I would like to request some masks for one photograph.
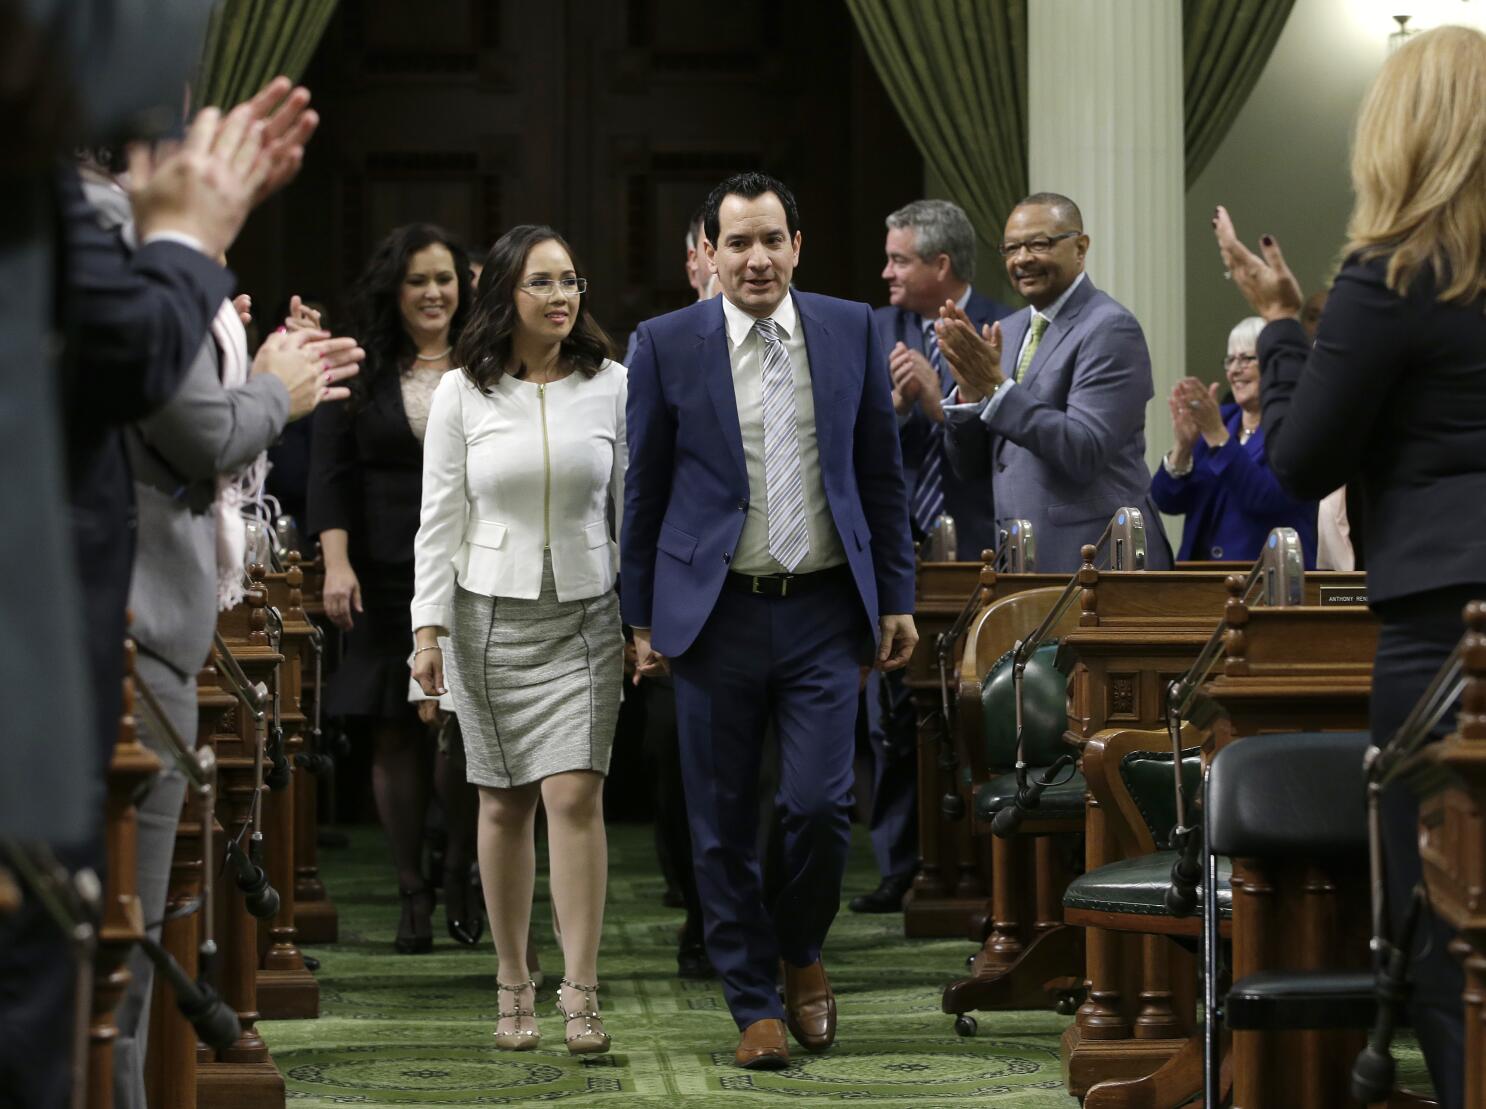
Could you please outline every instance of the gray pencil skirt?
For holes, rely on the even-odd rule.
[[[519,786],[565,771],[586,770],[607,774],[620,702],[623,645],[617,596],[613,590],[592,599],[558,601],[549,554],[545,561],[541,592],[536,600],[487,597],[456,587],[445,677],[463,734],[469,782],[498,789]]]

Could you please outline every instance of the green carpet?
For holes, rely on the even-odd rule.
[[[1057,1040],[1069,1019],[1049,1013],[979,1014],[980,1035],[960,1040],[939,1008],[939,991],[973,948],[964,940],[904,941],[899,916],[857,916],[842,909],[824,956],[839,1002],[839,1030],[836,1048],[818,1057],[798,1052],[788,1070],[770,1073],[741,1071],[730,1062],[737,1035],[716,982],[687,983],[675,977],[674,936],[682,914],[659,905],[661,889],[649,828],[621,825],[610,828],[610,893],[601,959],[601,1002],[615,1050],[583,1062],[566,1054],[549,984],[537,998],[544,1047],[528,1054],[496,1051],[491,1041],[496,1009],[493,951],[460,948],[444,933],[442,908],[435,915],[435,951],[428,956],[398,956],[390,946],[399,913],[383,842],[376,828],[352,828],[350,849],[321,852],[322,872],[340,913],[340,943],[310,951],[321,959],[322,1016],[316,1021],[265,1022],[260,1026],[296,1105],[381,1107],[529,1105],[543,1102],[631,1109],[729,1104],[811,1106],[842,1101],[923,1109],[966,1104],[1003,1109],[1077,1109],[1062,1087]],[[539,888],[535,917],[542,964],[554,985],[561,968],[551,935],[545,888]],[[872,887],[876,878],[864,835],[857,835],[847,882],[850,893]]]

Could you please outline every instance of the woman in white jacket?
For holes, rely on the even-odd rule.
[[[610,1042],[597,1013],[596,959],[605,899],[607,856],[602,801],[622,684],[622,641],[615,586],[618,548],[608,520],[623,513],[626,370],[608,358],[610,340],[586,310],[586,280],[566,243],[552,228],[522,225],[503,235],[486,260],[473,313],[454,354],[463,371],[446,374],[433,399],[425,442],[421,522],[415,545],[414,677],[428,694],[451,692],[465,737],[469,780],[480,790],[478,850],[488,912],[498,956],[498,1047],[523,1051],[539,1044],[526,952],[535,868],[534,820],[539,798],[547,810],[552,896],[561,925],[565,972],[556,997],[570,1053],[606,1052]]]

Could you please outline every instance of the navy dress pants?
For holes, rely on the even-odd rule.
[[[887,672],[871,671],[864,694],[868,735],[873,767],[873,777],[869,828],[874,855],[881,879],[907,879],[917,869],[917,731],[915,713],[903,670]]]
[[[721,979],[730,1010],[740,1030],[761,1019],[784,1017],[776,982],[781,958],[798,967],[814,963],[837,910],[849,844],[855,721],[861,669],[870,659],[873,641],[859,598],[849,579],[797,597],[771,598],[724,590],[693,646],[672,661],[681,759],[697,884],[703,911],[707,952]],[[772,721],[779,741],[779,785],[775,800],[780,824],[777,893],[766,899],[757,847],[759,769],[766,727]]]

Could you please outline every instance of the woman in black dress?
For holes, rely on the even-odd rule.
[[[1294,497],[1314,498],[1355,482],[1362,492],[1369,601],[1381,625],[1372,686],[1372,732],[1380,745],[1396,731],[1462,634],[1465,603],[1486,597],[1486,110],[1486,36],[1470,28],[1444,27],[1415,36],[1388,59],[1362,107],[1353,148],[1352,179],[1355,198],[1344,263],[1334,283],[1312,348],[1298,318],[1304,299],[1273,238],[1263,237],[1261,258],[1239,242],[1226,211],[1219,208],[1213,221],[1226,268],[1257,314],[1269,321],[1259,337],[1267,452],[1273,472]],[[1443,1109],[1464,1106],[1464,972],[1450,949],[1452,930],[1430,910],[1413,958],[1409,1014]],[[1388,896],[1395,936],[1421,874],[1417,803],[1405,785],[1395,783],[1382,797]]]
[[[408,703],[408,658],[412,645],[410,606],[414,585],[413,540],[419,525],[424,431],[432,393],[446,371],[472,302],[469,260],[452,235],[428,223],[395,229],[378,247],[351,291],[351,314],[367,355],[352,401],[324,413],[315,421],[307,515],[310,530],[319,534],[326,570],[324,594],[327,616],[346,633],[345,652],[327,687],[326,712],[352,719],[373,738],[373,794],[391,849],[402,904],[395,948],[404,953],[424,952],[432,947],[430,920],[434,898],[423,877],[420,855],[434,751],[428,724],[435,702],[421,713]],[[462,942],[477,943],[466,880],[472,837],[455,826],[470,823],[475,801],[462,775],[439,775],[448,785],[451,832],[444,887],[451,934]]]

